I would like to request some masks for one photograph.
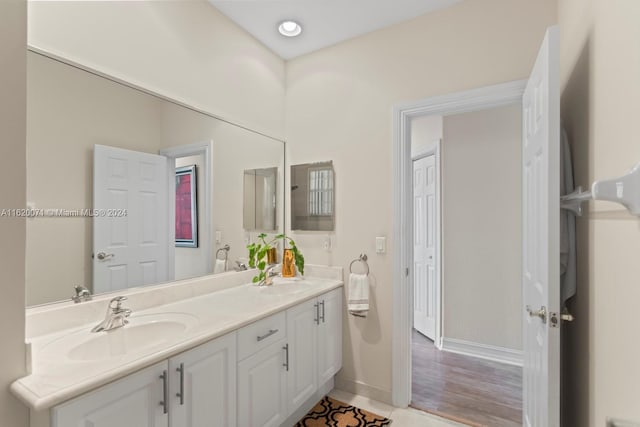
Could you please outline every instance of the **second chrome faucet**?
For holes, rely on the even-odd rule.
[[[107,331],[125,326],[128,322],[127,318],[131,315],[132,311],[130,309],[122,307],[122,302],[128,299],[123,296],[119,296],[112,299],[109,303],[104,320],[93,328],[90,332],[96,332]]]

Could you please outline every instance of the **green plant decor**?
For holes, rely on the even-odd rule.
[[[265,240],[267,236],[264,232],[258,235],[258,241],[247,246],[249,253],[249,266],[252,268],[256,268],[259,270],[259,274],[252,279],[253,283],[257,283],[265,279],[266,275],[265,271],[268,266],[267,263],[267,254],[277,240],[283,239],[287,240],[294,255],[295,263],[297,271],[299,271],[301,275],[304,275],[304,265],[305,261],[303,255],[296,245],[293,239],[282,234],[276,235],[272,240],[268,241]]]

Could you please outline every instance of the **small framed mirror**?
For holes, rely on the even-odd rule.
[[[243,229],[248,230],[273,231],[277,229],[276,220],[277,190],[277,167],[272,168],[254,169],[244,170],[244,192],[243,215]]]
[[[291,230],[322,231],[331,231],[335,229],[334,188],[334,172],[332,162],[326,162],[291,165]]]

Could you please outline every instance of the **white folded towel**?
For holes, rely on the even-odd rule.
[[[369,310],[369,284],[368,275],[351,273],[349,277],[348,292],[348,309],[350,314],[360,317],[366,317]]]
[[[216,259],[214,267],[214,274],[221,273],[226,271],[226,260]]]

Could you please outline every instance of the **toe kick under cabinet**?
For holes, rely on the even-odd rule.
[[[313,397],[318,389],[330,380],[342,366],[342,287],[263,319],[183,353],[129,375],[57,406],[51,410],[51,427],[194,427],[205,426],[246,427],[279,426]]]

